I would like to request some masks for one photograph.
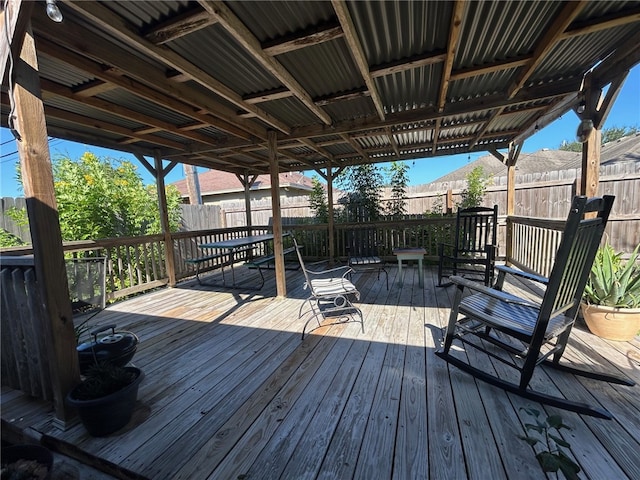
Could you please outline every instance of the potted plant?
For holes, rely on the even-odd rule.
[[[585,290],[582,306],[583,316],[588,327],[591,332],[606,339],[624,341],[631,341],[640,330],[640,267],[636,264],[640,248],[640,244],[635,248],[629,259],[625,262],[622,258],[622,253],[616,253],[611,245],[607,243],[598,249]]]
[[[104,436],[114,432],[125,426],[131,419],[137,398],[138,388],[145,374],[138,368],[131,366],[122,367],[111,363],[103,362],[92,365],[88,370],[82,382],[71,390],[67,396],[67,403],[77,409],[80,419],[91,436]]]

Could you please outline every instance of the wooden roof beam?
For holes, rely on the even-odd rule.
[[[363,160],[370,160],[370,158],[366,151],[358,144],[356,140],[352,139],[351,137],[346,134],[341,134],[341,137],[361,156]]]
[[[370,69],[371,78],[376,78],[401,72],[434,64],[444,62],[447,56],[447,53],[443,51],[439,51],[435,52],[429,52],[392,62],[375,66]]]
[[[64,48],[58,44],[38,36],[38,52],[42,53],[65,62],[104,81],[115,85],[139,97],[207,124],[238,137],[248,140],[254,135],[260,138],[266,135],[266,130],[254,127],[250,128],[233,124],[219,117],[224,115],[226,108],[197,93],[180,85],[174,85],[167,81],[161,76],[154,76],[158,70],[148,68],[139,61],[137,66],[132,65],[127,73],[136,76],[145,76],[152,82],[154,89],[133,79],[122,75],[122,70],[118,68],[107,68],[103,65]],[[205,107],[210,112],[215,112],[218,117],[205,116],[196,112],[194,108],[195,103]],[[181,100],[176,99],[172,94],[180,94]],[[192,103],[189,106],[185,102]]]
[[[147,40],[157,45],[161,45],[209,26],[217,23],[217,20],[198,7],[194,7],[157,25],[152,28],[144,35]]]
[[[340,102],[343,102],[366,96],[370,96],[370,92],[364,87],[360,87],[355,89],[317,98],[313,101],[319,106],[324,106]]]
[[[271,101],[294,96],[293,92],[287,88],[283,87],[275,89],[269,91],[261,92],[249,95],[245,95],[243,98],[247,103],[254,104]]]
[[[608,29],[617,27],[640,21],[640,7],[636,7],[630,9],[621,11],[605,16],[585,22],[581,22],[574,25],[560,35],[559,40],[563,40]]]
[[[172,124],[112,103],[98,98],[90,97],[86,98],[76,92],[72,89],[52,81],[42,78],[41,85],[43,92],[65,98],[85,104],[105,112],[117,115],[128,120],[133,120],[150,126],[143,129],[150,133],[157,131],[165,131],[173,133],[188,139],[206,144],[218,145],[217,141],[205,135],[188,132],[189,128],[183,127],[177,127]],[[200,122],[195,122],[199,129],[206,126]]]
[[[388,138],[389,142],[391,145],[397,158],[401,157],[400,156],[400,152],[398,144],[396,140],[392,131],[391,127],[386,127],[386,131]]]
[[[331,20],[322,24],[313,26],[303,31],[262,43],[262,48],[265,53],[271,56],[276,56],[310,46],[341,38],[344,34],[340,25],[336,20]]]
[[[449,35],[447,46],[446,59],[443,66],[438,103],[438,111],[442,112],[444,109],[453,65],[462,27],[463,15],[466,6],[464,0],[457,0],[454,5],[450,22]]]
[[[486,65],[453,71],[451,73],[449,80],[452,81],[464,79],[510,69],[517,68],[526,65],[533,57],[533,55],[526,55],[516,59],[514,59],[497,62]]]
[[[578,78],[573,78],[558,83],[554,86],[545,85],[544,87],[524,89],[512,99],[508,99],[502,94],[498,94],[456,102],[448,105],[442,113],[437,112],[431,107],[405,111],[390,115],[385,121],[381,121],[375,116],[340,122],[336,122],[332,127],[310,126],[294,128],[288,138],[292,140],[304,137],[309,138],[321,136],[332,136],[347,133],[351,134],[355,132],[383,128],[387,126],[397,126],[419,122],[435,121],[439,118],[452,117],[463,115],[467,116],[475,112],[484,112],[499,108],[508,108],[526,102],[548,100],[558,97],[563,97],[578,90],[582,80]]]
[[[117,87],[109,82],[107,82],[100,80],[94,80],[87,83],[73,88],[73,93],[79,97],[91,97],[109,91],[113,90]]]
[[[102,130],[120,135],[140,141],[144,141],[174,149],[182,149],[185,145],[172,141],[159,137],[136,133],[134,130],[123,127],[107,122],[97,120],[83,115],[77,114],[53,107],[45,107],[46,117],[53,118],[57,118],[65,121],[83,126]]]
[[[370,72],[369,66],[361,43],[358,37],[354,23],[348,10],[347,4],[342,0],[332,0],[332,4],[345,35],[345,39],[356,64],[364,80],[380,119],[384,120],[386,115],[384,110],[384,106],[381,99],[373,78]]]
[[[143,37],[137,32],[135,26],[130,24],[107,8],[97,2],[75,1],[65,1],[65,7],[71,8],[79,14],[87,18],[95,25],[139,51],[161,62],[178,71],[185,73],[202,86],[237,106],[253,113],[264,122],[285,133],[289,133],[290,129],[287,125],[255,106],[247,103],[242,100],[241,96],[222,83],[175,52],[161,45],[156,45]]]
[[[562,35],[576,17],[589,2],[585,0],[567,2],[563,7],[550,26],[546,28],[545,33],[535,47],[532,59],[526,64],[518,75],[517,79],[512,85],[507,93],[508,98],[513,98],[522,88],[525,83],[544,59],[549,52],[560,40]]]
[[[200,5],[221,24],[234,39],[239,42],[252,57],[264,68],[287,87],[305,106],[327,125],[331,125],[332,121],[327,113],[315,105],[310,95],[289,72],[285,69],[283,65],[263,50],[259,41],[253,34],[241,21],[222,1],[212,0],[199,0]],[[250,108],[244,109],[251,112]],[[282,133],[289,133],[287,130]]]

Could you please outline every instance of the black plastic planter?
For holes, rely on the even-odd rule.
[[[100,398],[89,400],[80,400],[74,397],[75,388],[66,396],[68,405],[77,409],[80,419],[90,435],[98,437],[108,435],[124,427],[131,419],[135,406],[139,386],[145,374],[137,367],[125,367],[125,369],[137,373],[137,377],[131,384],[116,392]]]

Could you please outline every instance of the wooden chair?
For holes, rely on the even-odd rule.
[[[449,286],[450,282],[442,284],[443,277],[451,275],[458,275],[470,278],[480,278],[487,287],[493,282],[497,240],[497,204],[493,208],[477,207],[458,210],[456,220],[453,244],[441,243],[438,250],[439,257],[438,274],[438,286]]]
[[[354,229],[347,232],[347,243],[346,248],[348,255],[348,264],[354,272],[376,271],[378,280],[380,277],[380,272],[384,272],[386,281],[386,286],[388,291],[388,274],[384,266],[384,262],[382,258],[379,254],[379,250],[384,244],[380,239],[377,229]]]
[[[360,294],[356,287],[349,279],[352,269],[348,266],[343,266],[327,270],[313,271],[306,268],[297,241],[293,238],[294,245],[305,280],[304,288],[310,290],[310,295],[301,306],[299,312],[299,318],[303,317],[303,309],[308,303],[310,316],[303,327],[302,338],[303,340],[308,323],[315,319],[320,327],[320,318],[333,317],[345,321],[355,316],[359,317],[363,333],[364,328],[362,311],[353,305],[353,300],[359,300]]]
[[[495,286],[490,288],[458,276],[451,277],[452,282],[458,286],[446,331],[443,347],[437,354],[440,358],[484,381],[531,400],[587,415],[610,419],[612,415],[605,410],[533,390],[529,385],[535,369],[540,364],[595,379],[628,385],[634,385],[629,380],[577,369],[559,363],[564,352],[575,320],[585,285],[613,203],[614,196],[588,199],[583,196],[574,198],[550,277],[546,278],[499,265],[499,275]],[[490,366],[492,373],[471,363],[472,356],[463,351],[452,352],[453,340],[460,340],[464,347],[472,347],[513,368],[519,373],[519,383],[513,383],[498,377]],[[541,283],[546,289],[540,304],[502,291],[505,278],[509,274]],[[586,212],[597,212],[597,216],[584,218]],[[467,288],[472,293],[466,296]]]

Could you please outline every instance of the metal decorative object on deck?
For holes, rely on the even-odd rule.
[[[363,312],[353,304],[353,300],[359,300],[360,293],[347,277],[353,272],[352,267],[344,266],[322,271],[313,271],[306,268],[300,252],[300,247],[293,237],[294,247],[298,257],[300,265],[305,277],[305,289],[310,289],[310,296],[300,305],[299,319],[307,312],[311,314],[303,327],[302,336],[303,340],[308,325],[314,318],[320,324],[320,319],[331,317],[345,321],[358,316],[364,333]],[[302,309],[308,304],[310,309],[305,313]]]
[[[139,341],[138,337],[134,333],[127,331],[121,331],[115,332],[116,324],[111,324],[94,329],[90,333],[94,340],[77,345],[77,348],[81,373],[85,373],[92,365],[100,363],[109,363],[120,366],[123,366],[130,362],[136,352]],[[111,329],[111,333],[98,337],[99,334]]]

